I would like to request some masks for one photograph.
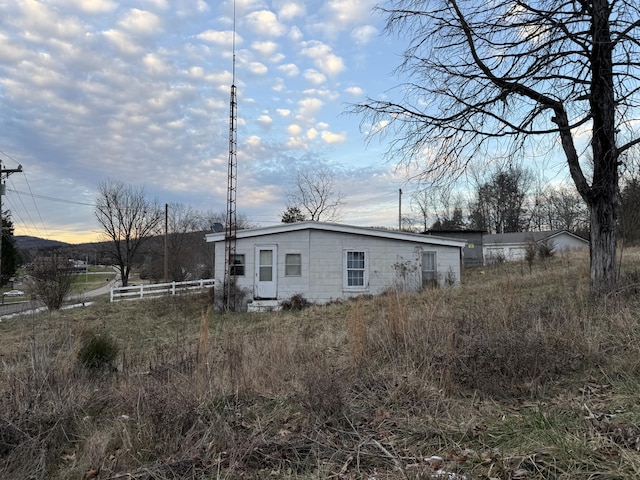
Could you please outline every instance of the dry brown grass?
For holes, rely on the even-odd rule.
[[[114,304],[102,303],[82,309],[29,316],[0,322],[0,478],[81,479],[89,469],[100,469],[100,479],[327,478],[429,479],[439,470],[472,478],[633,478],[639,469],[640,410],[636,404],[640,387],[640,311],[634,283],[640,262],[637,252],[628,252],[623,260],[626,277],[620,293],[596,300],[588,296],[588,260],[575,254],[559,256],[542,265],[509,264],[466,272],[462,288],[428,290],[419,294],[393,293],[336,304],[271,314],[215,314],[207,296]],[[121,348],[115,369],[87,369],[76,360],[86,333],[110,335]]]

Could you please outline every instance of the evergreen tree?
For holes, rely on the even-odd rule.
[[[295,206],[288,206],[286,210],[282,213],[281,222],[284,223],[292,223],[304,221],[307,219],[299,207]]]
[[[15,274],[20,263],[20,255],[14,241],[14,228],[9,211],[4,211],[2,217],[1,271],[0,279],[1,285],[5,285]]]

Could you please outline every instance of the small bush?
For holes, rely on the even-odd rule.
[[[95,369],[112,367],[119,352],[119,348],[115,340],[107,335],[90,333],[84,337],[82,346],[78,354],[78,359],[85,367]]]
[[[304,298],[301,294],[294,294],[290,299],[283,301],[281,305],[283,310],[292,311],[299,311],[305,309],[311,305],[309,301]]]

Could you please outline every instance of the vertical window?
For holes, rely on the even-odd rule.
[[[301,276],[301,254],[285,254],[285,276]]]
[[[436,251],[427,251],[422,253],[422,287],[432,287],[437,285],[437,274]]]
[[[344,285],[348,288],[365,288],[367,285],[367,266],[366,251],[345,251],[345,278]]]
[[[230,267],[230,275],[235,276],[245,276],[245,254],[236,254],[231,256]]]
[[[260,250],[259,259],[259,281],[267,281],[269,282],[273,280],[273,250]]]

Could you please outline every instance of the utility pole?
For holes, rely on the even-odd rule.
[[[10,174],[15,173],[22,173],[22,166],[19,164],[17,169],[4,169],[2,166],[2,162],[0,159],[0,286],[2,286],[2,244],[4,240],[5,234],[5,229],[3,224],[2,207],[2,196],[6,194],[6,187],[5,180]],[[2,304],[4,301],[4,297],[2,294],[1,299]]]
[[[402,196],[402,189],[399,189],[399,194],[398,201],[399,205],[398,218],[398,228],[401,232],[402,228],[402,205],[401,207],[402,201],[401,202]]]
[[[169,267],[168,254],[168,204],[165,204],[165,221],[164,244],[164,282],[168,284],[169,278],[169,270],[168,265]]]

